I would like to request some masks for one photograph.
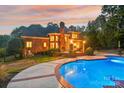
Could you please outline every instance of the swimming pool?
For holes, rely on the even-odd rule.
[[[109,56],[105,59],[93,60],[78,60],[76,61],[63,64],[59,69],[59,72],[60,74],[64,79],[65,80],[71,85],[76,88],[102,88],[104,86],[115,86],[115,82],[113,81],[118,80],[124,80],[124,59],[123,57]]]

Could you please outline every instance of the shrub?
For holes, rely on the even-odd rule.
[[[0,57],[4,57],[5,53],[5,48],[0,48]]]
[[[94,52],[93,48],[89,47],[85,50],[85,53],[83,54],[88,55],[94,55]]]
[[[59,49],[51,49],[47,51],[40,53],[43,55],[53,56],[57,56],[61,53],[59,53]]]
[[[6,58],[6,48],[0,48],[0,62],[3,61],[5,62]],[[2,61],[2,59],[3,59],[3,60]]]
[[[57,53],[59,53],[59,49],[52,49],[48,50],[48,55],[51,56],[57,56]]]
[[[74,58],[75,56],[76,58],[76,51],[69,51],[69,53],[68,57]]]

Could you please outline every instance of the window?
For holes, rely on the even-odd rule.
[[[67,37],[65,35],[65,40],[67,43]]]
[[[77,38],[77,34],[72,34],[72,38]]]
[[[54,36],[50,36],[50,41],[54,41]]]
[[[54,47],[54,43],[50,43],[50,48],[53,49]]]
[[[45,41],[43,44],[43,47],[47,47],[47,43]]]
[[[58,43],[56,43],[56,48],[59,48]]]
[[[26,42],[26,47],[28,48],[32,48],[32,42],[28,42],[30,41]]]
[[[77,47],[78,48],[80,48],[80,44],[78,42]]]
[[[56,36],[56,41],[58,41],[58,36]]]
[[[76,43],[73,44],[76,48],[77,44]]]
[[[79,43],[74,43],[74,47],[76,48],[80,48],[80,47]]]

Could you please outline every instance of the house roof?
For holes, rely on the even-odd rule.
[[[66,33],[76,33],[80,34],[80,32],[74,31],[69,31]]]
[[[60,33],[50,33],[47,35],[60,35]]]
[[[49,39],[49,37],[40,37],[28,36],[20,36],[23,38],[27,38],[38,39]]]

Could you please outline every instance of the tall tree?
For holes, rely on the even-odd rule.
[[[86,28],[88,40],[87,39],[89,46],[90,46],[95,49],[97,49],[99,45],[100,44],[95,42],[98,42],[98,38],[96,37],[98,33],[97,28],[95,22],[96,21],[91,21],[93,22],[89,22],[87,28]]]
[[[0,35],[0,48],[5,48],[6,47],[8,42],[10,38],[10,36],[8,35]]]
[[[8,42],[7,51],[9,55],[15,55],[15,59],[16,57],[16,55],[19,54],[21,59],[22,55],[22,51],[24,46],[23,40],[20,38],[16,38],[18,37],[14,38],[13,38]]]
[[[88,25],[86,29],[88,38],[90,39],[88,40],[92,43],[88,43],[90,44],[90,46],[97,48],[95,47],[104,48],[108,48],[106,49],[110,48],[108,49],[117,48],[118,46],[118,41],[120,37],[120,36],[119,32],[122,31],[120,32],[124,32],[124,6],[112,5],[106,5],[102,7],[102,14],[95,19],[94,21],[88,23]],[[122,36],[121,37],[124,37],[124,34],[121,33]],[[96,43],[97,41],[97,45]],[[124,41],[124,38],[123,39]]]
[[[120,43],[123,44],[123,48],[124,48],[124,44],[123,43],[124,43],[124,41],[123,40],[124,38],[121,37],[124,37],[124,29],[123,29],[124,27],[123,27],[123,23],[124,23],[124,6],[121,6],[121,5],[106,5],[106,6],[103,6],[103,8],[102,8],[102,12],[104,15],[106,15],[106,18],[108,21],[107,21],[107,26],[106,29],[108,29],[113,31],[113,33],[116,33],[112,36],[116,38],[114,40],[116,43],[115,44],[116,45],[116,48],[118,44],[117,44],[120,38],[122,38],[122,40],[121,41],[123,41],[123,42]],[[121,33],[121,34],[123,34],[123,35],[120,35],[120,31],[123,32],[123,33]]]

